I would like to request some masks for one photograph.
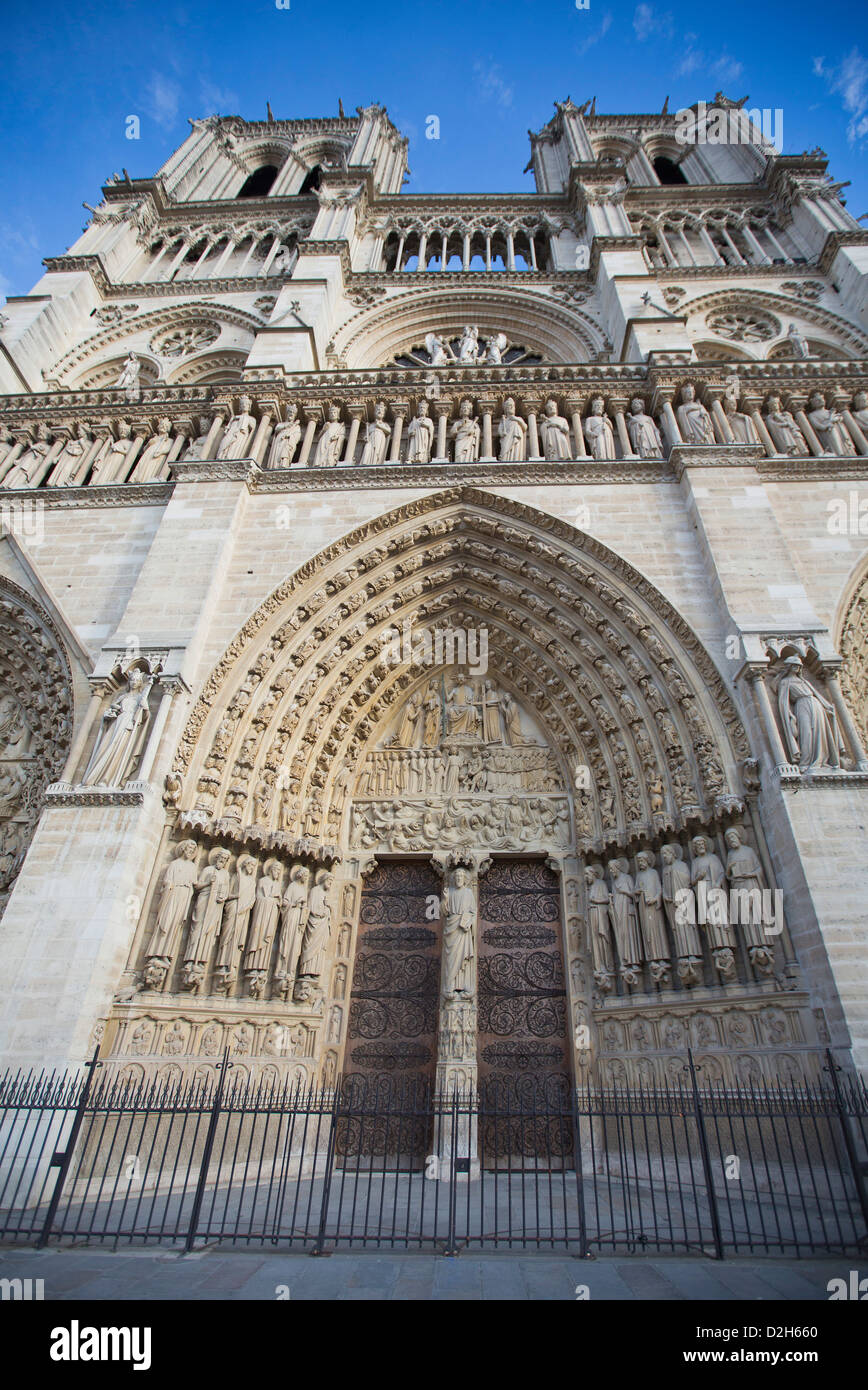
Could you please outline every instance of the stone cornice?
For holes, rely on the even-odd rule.
[[[757,465],[757,470],[764,479],[777,482],[798,482],[852,480],[864,479],[868,483],[868,458],[863,457],[829,458],[808,457],[782,458],[763,458]]]
[[[160,795],[157,790],[150,782],[134,781],[123,787],[91,786],[74,785],[70,783],[52,783],[45,790],[45,804],[47,808],[64,807],[82,807],[127,806],[144,805],[146,798],[155,799]]]
[[[835,259],[838,253],[842,248],[868,246],[868,230],[860,230],[848,231],[842,230],[830,232],[827,238],[817,262],[817,269],[826,274],[830,274]]]
[[[561,462],[531,461],[519,463],[436,464],[420,465],[393,464],[372,468],[353,466],[333,468],[298,468],[276,471],[253,470],[250,479],[251,492],[315,491],[364,488],[425,487],[500,485],[535,487],[546,484],[620,483],[674,481],[674,472],[664,459],[613,461],[603,464],[590,461]]]
[[[193,281],[189,280],[113,283],[109,279],[98,255],[48,257],[42,262],[50,273],[86,272],[90,274],[102,297],[109,300],[120,298],[189,298],[193,290],[198,295],[238,294],[254,291],[272,290],[276,295],[287,281],[281,275],[208,278]],[[314,243],[318,248],[328,243]]]
[[[0,507],[13,499],[37,503],[49,510],[62,510],[80,507],[91,508],[108,508],[120,506],[164,506],[172,496],[173,484],[165,482],[97,485],[73,487],[46,487],[8,490],[0,490]]]
[[[755,467],[764,455],[762,445],[713,445],[701,446],[680,444],[672,448],[669,461],[679,481],[687,468],[710,468]]]

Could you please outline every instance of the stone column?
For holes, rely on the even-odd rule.
[[[302,407],[300,412],[305,418],[306,427],[298,460],[294,466],[299,467],[306,466],[312,449],[316,427],[322,416],[322,409],[318,407]]]
[[[851,411],[846,406],[841,406],[841,412],[846,426],[849,432],[858,453],[863,456],[868,456],[868,441],[852,415]]]
[[[447,436],[448,420],[452,408],[451,403],[438,401],[434,407],[437,419],[436,456],[432,461],[443,463],[448,462],[447,449]]]
[[[366,407],[362,404],[354,403],[346,406],[352,420],[347,440],[345,456],[341,463],[352,466],[354,458],[361,423],[366,414]]]
[[[405,401],[394,401],[391,406],[393,421],[393,428],[389,461],[393,463],[399,463],[403,434],[404,424],[409,411],[409,403]]]
[[[826,669],[824,673],[830,698],[834,706],[843,732],[858,771],[868,771],[868,759],[859,734],[841,690],[837,670]]]
[[[567,408],[570,414],[573,429],[575,448],[575,458],[579,460],[588,458],[586,450],[581,417],[581,403],[577,398],[571,397],[567,399]]]
[[[482,414],[482,450],[479,461],[491,462],[495,461],[493,451],[493,441],[492,418],[496,402],[488,399],[484,400],[480,399],[479,404]]]
[[[731,427],[723,409],[721,400],[722,390],[718,388],[711,388],[705,393],[710,403],[710,409],[715,424],[721,437],[720,442],[724,444],[735,444],[736,440]]]
[[[799,772],[798,767],[791,763],[784,747],[783,742],[772,707],[765,679],[765,668],[752,664],[748,669],[748,675],[753,691],[755,700],[766,734],[774,764],[779,772]]]
[[[538,427],[538,415],[542,406],[542,402],[539,398],[535,399],[525,398],[522,403],[526,417],[528,427],[527,442],[527,461],[540,461],[542,457],[540,450]]]
[[[92,695],[77,735],[70,750],[62,775],[62,783],[71,785],[76,770],[90,739],[92,729],[101,709],[104,700],[110,688],[109,683],[103,680],[91,681]]]
[[[750,416],[753,422],[759,438],[762,443],[768,457],[774,457],[778,453],[759,410],[759,398],[755,397],[743,396],[742,403],[744,408]]]
[[[808,420],[803,407],[804,401],[800,405],[794,397],[790,401],[793,415],[805,438],[813,455],[817,457],[823,457],[825,452],[816,434]]]
[[[269,406],[261,407],[259,422],[248,454],[257,464],[261,466],[262,457],[270,430],[271,421],[273,417],[273,409]]]
[[[613,397],[609,401],[610,409],[614,416],[617,433],[624,459],[637,458],[631,446],[625,418],[627,400]]]
[[[202,452],[202,461],[206,461],[211,459],[218,437],[222,431],[224,425],[225,417],[223,410],[217,410],[214,414],[212,421]]]

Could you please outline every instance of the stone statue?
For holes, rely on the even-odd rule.
[[[787,334],[787,340],[792,350],[793,356],[798,359],[808,359],[811,355],[810,348],[806,338],[796,324],[790,323]]]
[[[868,436],[868,393],[861,391],[855,394],[853,398],[852,416],[864,435]]]
[[[389,438],[392,432],[391,427],[385,419],[386,407],[382,401],[375,404],[374,419],[366,425],[366,440],[360,460],[360,466],[380,466],[385,460]]]
[[[551,398],[545,404],[543,416],[539,419],[539,433],[545,460],[560,461],[570,460],[573,452],[569,423],[566,419],[558,414],[557,402]]]
[[[474,701],[473,687],[460,681],[449,692],[446,711],[448,732],[449,736],[464,735],[474,738],[478,737],[478,711]]]
[[[446,365],[449,360],[449,356],[441,338],[436,332],[430,332],[425,339],[425,345],[429,355],[431,365],[436,367]]]
[[[30,487],[38,477],[52,446],[50,433],[45,423],[40,423],[37,427],[36,439],[31,442],[26,450],[19,456],[4,479],[4,486],[8,488]]]
[[[637,892],[628,870],[628,860],[619,858],[611,860],[608,864],[611,887],[609,913],[619,957],[621,977],[628,988],[633,988],[641,982],[641,965],[643,958],[636,907]]]
[[[422,706],[422,695],[416,691],[405,704],[396,740],[396,745],[405,748],[414,748],[417,742]]]
[[[302,434],[301,425],[298,420],[298,407],[293,403],[288,407],[286,420],[276,426],[271,443],[267,464],[268,469],[284,469],[290,467]]]
[[[258,882],[244,957],[244,968],[248,976],[248,988],[252,997],[261,997],[270,960],[271,950],[280,912],[282,893],[281,883],[282,867],[279,860],[272,858],[265,862],[262,874]]]
[[[500,460],[506,462],[525,460],[527,427],[526,423],[516,415],[515,401],[509,397],[504,403],[503,413],[498,426],[498,434],[501,442],[500,453]]]
[[[299,967],[299,976],[317,979],[322,975],[331,929],[331,906],[328,900],[328,895],[333,882],[333,875],[325,870],[319,870],[310,893]]]
[[[784,663],[784,670],[778,688],[778,707],[785,744],[791,760],[803,772],[826,767],[839,770],[842,747],[834,706],[823,698],[802,674],[802,662],[798,656],[792,655]]]
[[[585,880],[587,887],[589,936],[592,952],[595,982],[602,993],[610,993],[613,987],[615,969],[610,936],[610,894],[604,878],[603,865],[596,863],[585,867]]]
[[[0,821],[12,818],[20,810],[27,783],[27,776],[23,766],[16,762],[0,764]]]
[[[525,741],[519,708],[517,704],[509,694],[505,692],[502,697],[501,705],[506,733],[506,741],[512,748],[524,745]]]
[[[506,335],[502,332],[495,335],[489,340],[484,360],[486,365],[502,365],[503,361],[503,353],[507,350],[508,341]]]
[[[57,460],[48,480],[48,486],[75,485],[84,481],[80,474],[84,458],[90,449],[93,442],[92,434],[88,425],[84,422],[77,424],[75,435],[67,441]]]
[[[481,701],[483,732],[483,740],[488,743],[503,743],[503,737],[500,718],[501,698],[499,693],[490,680],[485,680]]]
[[[654,855],[644,850],[637,853],[636,860],[637,872],[635,883],[645,960],[649,962],[652,982],[663,985],[669,984],[670,954],[666,936],[664,915],[662,903],[662,883],[654,863]]]
[[[432,682],[425,693],[424,702],[424,722],[423,745],[430,748],[439,746],[441,734],[441,705],[439,693],[436,684]]]
[[[115,384],[115,389],[123,389],[125,400],[129,403],[138,403],[141,398],[141,389],[139,380],[140,374],[140,363],[135,353],[130,351],[120,375]]]
[[[257,861],[251,855],[241,854],[237,861],[235,882],[227,900],[220,935],[214,982],[214,987],[218,992],[227,993],[236,979],[241,955],[244,947],[250,915],[255,903]]]
[[[758,443],[759,439],[754,422],[748,413],[739,412],[737,402],[731,395],[725,395],[723,401],[723,408],[736,442],[742,444],[753,444]]]
[[[178,844],[174,858],[163,874],[156,922],[146,953],[145,983],[156,990],[163,984],[179,945],[179,938],[188,915],[198,872],[195,862],[198,847],[193,839],[185,839]]]
[[[286,999],[292,987],[301,946],[304,914],[308,898],[309,870],[302,865],[296,865],[291,869],[289,883],[282,902],[280,935],[275,973],[275,980],[282,998]]]
[[[691,842],[692,863],[691,870],[691,886],[695,889],[699,920],[705,917],[705,929],[717,971],[724,981],[735,980],[734,935],[728,923],[728,900],[725,888],[725,870],[719,858],[711,849],[709,840],[703,835],[697,835]]]
[[[165,462],[174,442],[171,435],[172,423],[169,418],[161,418],[158,423],[157,432],[146,446],[132,474],[131,481],[142,483],[169,476],[165,466]]]
[[[328,419],[324,424],[317,443],[312,466],[325,467],[333,467],[339,464],[341,453],[346,436],[346,426],[340,422],[340,409],[336,406],[330,406],[328,414]]]
[[[665,911],[672,933],[678,965],[679,978],[688,989],[702,980],[702,952],[700,939],[695,923],[695,899],[691,884],[690,868],[683,862],[682,846],[676,842],[662,845],[661,855],[663,867],[662,882],[662,895]]]
[[[632,449],[641,458],[662,458],[664,450],[661,435],[652,417],[645,412],[643,400],[634,397],[630,404],[630,412],[626,421]]]
[[[196,426],[198,433],[189,445],[184,455],[185,461],[203,460],[205,449],[210,432],[211,422],[207,417],[202,416],[197,419]]]
[[[100,732],[82,778],[82,786],[123,786],[142,747],[145,730],[150,718],[148,699],[156,677],[133,666],[126,675],[128,689],[114,699],[103,714]]]
[[[594,397],[591,402],[591,414],[583,421],[583,427],[591,457],[599,461],[607,461],[616,459],[613,429],[604,409],[603,397]]]
[[[810,410],[807,417],[819,439],[824,452],[841,456],[854,456],[856,452],[855,446],[850,436],[841,413],[826,407],[825,400],[821,393],[815,393],[810,398]]]
[[[458,362],[462,364],[476,364],[479,359],[478,328],[474,326],[465,326],[459,342]]]
[[[407,463],[430,463],[435,432],[434,424],[430,418],[428,401],[423,399],[418,404],[415,417],[410,421],[407,429],[408,443]]]
[[[118,435],[117,439],[109,438],[99,452],[92,468],[91,483],[107,484],[121,479],[122,475],[126,475],[127,458],[133,446],[131,423],[121,420],[117,425]]]
[[[465,869],[458,866],[453,872],[451,884],[443,890],[443,996],[448,999],[475,995],[475,951],[476,897]]]
[[[251,397],[245,395],[240,398],[240,413],[231,417],[225,428],[217,453],[217,460],[234,460],[249,457],[249,446],[256,428],[256,420],[251,413],[252,401]]]
[[[760,975],[772,974],[774,963],[773,938],[765,932],[763,924],[762,868],[755,850],[743,840],[743,832],[737,827],[729,827],[724,837],[728,850],[726,868],[726,875],[732,890],[740,895],[738,919],[743,928],[751,963]]]
[[[715,441],[711,418],[708,411],[696,398],[695,389],[690,383],[681,388],[681,403],[677,410],[677,419],[682,438],[686,444],[699,445],[713,445]]]
[[[230,852],[222,847],[216,847],[208,854],[208,863],[196,883],[192,925],[184,956],[183,985],[190,992],[198,993],[203,985],[208,962],[216,938],[220,930],[224,905],[230,894],[231,880],[229,870]]]
[[[771,395],[768,399],[765,422],[770,435],[779,453],[788,456],[808,456],[810,451],[801,430],[790,412],[783,410],[780,395]]]
[[[472,414],[472,403],[468,400],[463,400],[459,407],[459,418],[450,427],[450,436],[454,441],[454,459],[455,463],[477,462],[479,456],[480,428],[478,421]]]

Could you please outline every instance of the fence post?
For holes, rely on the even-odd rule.
[[[191,1214],[189,1227],[184,1246],[185,1254],[192,1250],[195,1239],[215,1135],[225,1080],[231,1064],[229,1060],[229,1048],[224,1051],[223,1060],[217,1065],[220,1076],[211,1111],[202,1159]]]
[[[331,1113],[331,1123],[326,1156],[326,1169],[324,1178],[318,1234],[311,1252],[311,1256],[322,1256],[326,1253],[324,1249],[329,1201],[335,1155],[341,1086],[341,1077],[335,1078]],[[348,1113],[351,1113],[352,1103],[352,1090],[348,1099]],[[363,1137],[363,1128],[360,1128],[360,1145]],[[314,1170],[312,1181],[315,1176],[316,1160],[314,1158]],[[350,1127],[348,1122],[346,1133],[350,1133]]]
[[[694,1107],[702,1161],[710,1205],[713,1237],[715,1249],[715,1258],[724,1259],[723,1241],[716,1196],[714,1190],[710,1154],[696,1073],[692,1053],[692,1049],[688,1048],[688,1059],[692,1088]]]
[[[448,1232],[444,1255],[454,1256],[460,1253],[456,1247],[457,1170],[458,1124],[459,1103],[457,1086],[453,1083],[451,1103],[450,1160],[448,1218]],[[468,1117],[470,1117],[470,1112],[468,1107]],[[468,1104],[472,1104],[472,1099]]]
[[[49,1238],[64,1184],[66,1180],[77,1140],[83,1121],[98,1062],[99,1046],[85,1067],[87,1073],[76,1109],[66,1147],[63,1152],[55,1151],[49,1166],[57,1166],[59,1171],[46,1216],[37,1244],[37,1248],[44,1247]]]
[[[835,1102],[842,1128],[845,1146],[853,1175],[864,1221],[868,1226],[868,1195],[865,1184],[866,1168],[857,1155],[840,1085],[838,1074],[841,1069],[834,1057],[830,1048],[826,1048],[827,1064],[825,1070],[829,1071],[835,1095]]]

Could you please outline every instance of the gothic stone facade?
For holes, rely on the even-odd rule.
[[[8,300],[0,336],[0,905],[0,1056],[10,1066],[79,1064],[99,1042],[105,1065],[131,1077],[211,1072],[226,1048],[246,1076],[329,1084],[340,1071],[473,1084],[479,1076],[655,1081],[680,1074],[690,1045],[709,1079],[747,1082],[814,1074],[828,1043],[846,1065],[868,1058],[868,553],[859,505],[868,484],[868,236],[845,209],[821,151],[781,156],[720,93],[714,104],[741,134],[727,143],[679,143],[674,114],[601,115],[567,101],[531,140],[535,194],[405,195],[406,143],[379,106],[337,119],[193,121],[190,136],[153,179],[110,178],[84,232],[28,295]]]

